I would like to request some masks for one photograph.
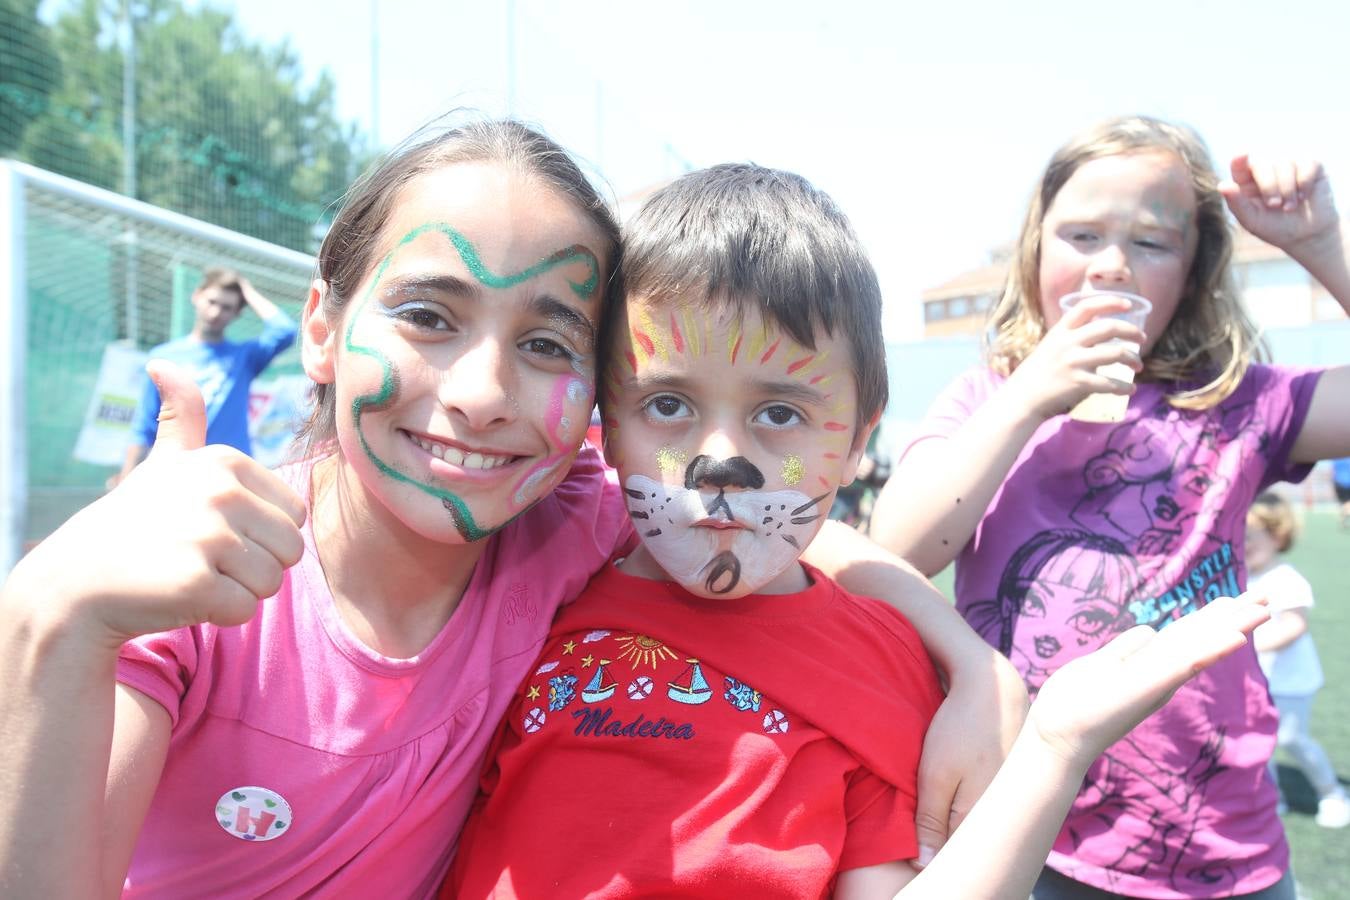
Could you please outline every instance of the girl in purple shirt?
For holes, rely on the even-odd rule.
[[[1241,308],[1229,264],[1232,248],[1228,211],[1252,234],[1285,250],[1350,310],[1346,239],[1326,177],[1318,163],[1270,164],[1238,156],[1221,183],[1199,138],[1187,128],[1140,116],[1104,122],[1071,140],[1054,155],[1034,194],[1003,295],[990,314],[985,364],[962,375],[943,393],[920,425],[873,512],[873,536],[930,575],[955,560],[957,607],[993,647],[1010,657],[1034,695],[1052,672],[1138,623],[1160,629],[1244,585],[1243,536],[1246,509],[1257,492],[1275,481],[1301,479],[1314,461],[1350,452],[1350,367],[1307,372],[1261,364],[1256,330]],[[1050,856],[1035,897],[1294,897],[1287,847],[1265,765],[1274,745],[1276,718],[1254,654],[1248,648],[1203,673],[1094,764]],[[1104,290],[1141,295],[1153,305],[1141,329],[1117,317],[1129,304],[1104,294],[1061,312],[1059,298],[1074,292]],[[1128,409],[1117,423],[1081,421],[1068,414],[1086,395],[1129,395]],[[1112,364],[1137,372],[1134,385],[1098,371]]]

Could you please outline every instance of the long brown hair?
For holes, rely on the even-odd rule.
[[[1168,403],[1177,408],[1206,409],[1216,405],[1235,390],[1252,362],[1267,358],[1258,332],[1241,303],[1230,268],[1234,240],[1209,152],[1201,138],[1191,128],[1140,115],[1107,120],[1075,136],[1053,155],[1030,202],[1009,274],[999,301],[990,310],[984,337],[985,357],[991,367],[1007,376],[1031,353],[1047,331],[1041,308],[1039,277],[1043,219],[1061,188],[1084,163],[1108,156],[1153,152],[1170,153],[1186,166],[1196,198],[1198,241],[1182,297],[1172,318],[1146,358],[1139,379],[1172,385]]]

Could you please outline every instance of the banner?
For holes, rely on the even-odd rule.
[[[86,410],[83,426],[72,454],[75,459],[92,464],[121,467],[131,438],[130,427],[139,401],[148,353],[115,342],[105,347],[94,391]],[[297,427],[308,417],[311,383],[305,375],[287,375],[268,380],[256,379],[250,387],[248,419],[254,457],[269,468],[285,462]]]
[[[82,428],[73,452],[76,460],[98,465],[121,466],[130,438],[130,428],[138,403],[148,354],[125,344],[113,343],[105,347],[94,391],[86,410]]]

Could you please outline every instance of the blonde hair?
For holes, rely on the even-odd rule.
[[[1039,274],[1043,219],[1061,188],[1084,163],[1104,157],[1153,152],[1172,154],[1186,166],[1196,196],[1198,243],[1179,305],[1146,359],[1138,380],[1167,383],[1176,387],[1167,398],[1172,407],[1207,410],[1234,392],[1252,362],[1267,358],[1257,330],[1241,304],[1230,268],[1233,240],[1225,205],[1208,151],[1201,138],[1188,127],[1141,116],[1111,119],[1085,130],[1061,147],[1052,157],[1031,200],[1002,295],[990,311],[983,340],[984,354],[991,368],[1007,376],[1034,350],[1046,331],[1040,300]]]
[[[1248,511],[1246,521],[1248,529],[1258,528],[1267,532],[1275,541],[1279,552],[1283,553],[1289,550],[1297,534],[1298,526],[1292,506],[1279,494],[1272,492],[1264,492],[1256,497]]]

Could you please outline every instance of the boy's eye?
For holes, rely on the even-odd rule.
[[[656,419],[671,419],[680,418],[688,414],[688,409],[685,402],[676,397],[665,394],[652,399],[645,405],[645,409]]]
[[[794,409],[785,405],[777,404],[765,408],[756,415],[754,421],[763,424],[780,427],[796,424],[802,420],[801,415]]]
[[[427,306],[405,306],[394,311],[395,317],[401,321],[422,330],[448,330],[450,326],[444,316]]]
[[[1156,251],[1169,249],[1166,245],[1156,241],[1148,239],[1141,239],[1136,241],[1136,244],[1142,248]]]

